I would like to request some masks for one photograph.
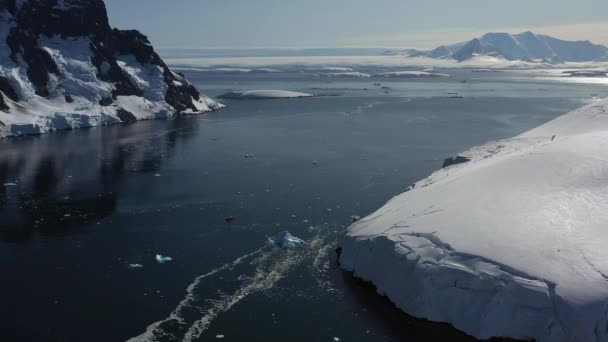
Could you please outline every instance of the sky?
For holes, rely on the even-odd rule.
[[[464,41],[488,32],[504,32],[517,33],[529,30],[569,40],[588,40],[608,46],[608,0],[600,0],[368,0],[105,0],[112,26],[122,29],[138,29],[148,36],[156,47],[186,49],[210,48],[233,49],[262,48],[321,48],[352,47],[401,48],[431,48],[440,45]]]

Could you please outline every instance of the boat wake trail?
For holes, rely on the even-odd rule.
[[[198,277],[188,286],[186,296],[166,318],[148,326],[145,332],[138,336],[129,339],[128,342],[159,342],[180,341],[189,342],[198,340],[216,318],[252,294],[266,291],[272,288],[291,271],[306,260],[317,263],[319,254],[325,254],[331,245],[327,235],[318,234],[301,247],[285,250],[269,244]]]

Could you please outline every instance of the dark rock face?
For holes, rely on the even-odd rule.
[[[147,37],[139,32],[134,30],[122,30],[113,29],[112,33],[116,53],[121,54],[133,54],[138,62],[142,64],[152,64],[157,65],[163,69],[163,73],[165,80],[169,87],[165,98],[166,102],[176,109],[179,113],[189,109],[196,113],[197,110],[191,100],[199,100],[200,94],[198,90],[193,86],[189,84],[183,76],[172,72],[159,56],[155,52]]]
[[[0,91],[4,93],[4,95],[14,101],[18,101],[19,99],[17,94],[13,88],[11,86],[6,77],[0,76]]]
[[[444,161],[443,166],[441,167],[445,168],[449,166],[458,164],[465,163],[470,161],[470,158],[469,158],[462,156],[456,156],[454,157],[446,158]]]
[[[112,98],[108,97],[105,97],[100,100],[99,101],[99,105],[104,106],[108,106],[112,105],[113,101]]]
[[[117,114],[120,119],[123,123],[131,123],[137,121],[137,119],[134,114],[128,111],[121,108],[117,111]]]
[[[4,96],[5,96],[14,101],[18,101],[18,96],[5,77],[1,76],[0,77],[0,110],[6,112],[8,112],[9,108],[5,101]]]
[[[112,29],[109,24],[107,13],[103,0],[35,0],[23,1],[20,6],[16,0],[0,0],[0,12],[5,11],[10,14],[13,25],[7,38],[7,44],[10,49],[10,56],[14,63],[19,64],[21,60],[28,64],[27,77],[34,87],[37,96],[49,97],[48,85],[52,77],[60,79],[61,73],[57,64],[49,53],[39,46],[39,39],[44,37],[49,38],[57,36],[66,39],[77,37],[85,37],[90,39],[90,48],[92,52],[91,62],[97,68],[98,78],[113,85],[112,96],[109,100],[105,98],[100,101],[101,106],[110,106],[118,96],[143,96],[145,89],[141,89],[117,62],[117,57],[121,55],[133,55],[139,63],[156,65],[161,69],[168,88],[165,101],[175,109],[177,114],[185,111],[200,112],[192,101],[200,99],[201,95],[197,89],[188,83],[184,77],[172,72],[155,51],[146,36],[137,31]],[[0,91],[13,100],[18,101],[16,93],[5,79],[0,77]],[[66,102],[70,102],[73,98],[66,95]]]
[[[0,111],[8,112],[9,108],[6,104],[3,96],[1,92],[0,95]],[[3,125],[1,121],[0,124],[1,125]]]

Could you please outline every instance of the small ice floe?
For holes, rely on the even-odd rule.
[[[352,222],[356,222],[360,220],[361,219],[360,216],[354,215],[352,216],[351,217]]]
[[[340,340],[340,338],[336,337],[334,337],[333,340],[335,342],[339,342]]]
[[[4,186],[7,187],[13,186],[17,186],[17,184],[12,182],[8,182],[10,183],[4,183]]]
[[[297,92],[278,90],[250,90],[248,91],[234,91],[218,96],[219,98],[228,99],[277,99],[294,98],[311,97],[315,95],[307,93]]]
[[[157,177],[161,177],[161,174],[158,174],[158,173],[153,176]]]
[[[167,262],[173,261],[173,259],[171,257],[167,256],[163,256],[159,254],[156,254],[155,258],[158,263],[163,264]]]
[[[128,268],[131,269],[136,269],[143,268],[144,266],[140,264],[128,264]]]
[[[254,154],[245,154],[244,157],[246,159],[253,158],[254,156]]]
[[[303,240],[293,236],[287,231],[282,231],[269,240],[271,242],[279,247],[284,248],[292,248],[304,243],[304,241]]]
[[[215,336],[217,337],[215,338],[219,339],[223,339],[225,336],[223,334],[219,334]]]

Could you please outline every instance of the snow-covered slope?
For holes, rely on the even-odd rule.
[[[182,75],[172,72],[156,53],[145,36],[136,31],[120,31],[109,27],[105,6],[102,0],[47,0],[43,1],[25,0],[0,0],[0,137],[16,135],[45,133],[50,130],[75,128],[202,112],[218,109],[222,106],[198,92]]]
[[[452,59],[462,61],[483,55],[497,57],[511,61],[518,60],[532,62],[540,61],[548,63],[567,62],[608,61],[608,48],[602,45],[597,45],[587,41],[565,41],[545,35],[539,35],[528,31],[519,34],[499,33],[488,33],[478,38],[475,38],[468,42],[446,46],[442,46],[430,51],[421,51],[405,50],[402,54],[412,57],[422,57]]]
[[[499,336],[541,341],[608,341],[608,179],[608,100],[603,100],[570,113],[514,138],[490,143],[470,150],[457,157],[446,160],[445,167],[412,186],[404,193],[394,198],[381,209],[350,227],[343,241],[340,261],[343,268],[376,285],[378,292],[389,297],[397,306],[412,315],[450,323],[460,330],[479,338]]]

